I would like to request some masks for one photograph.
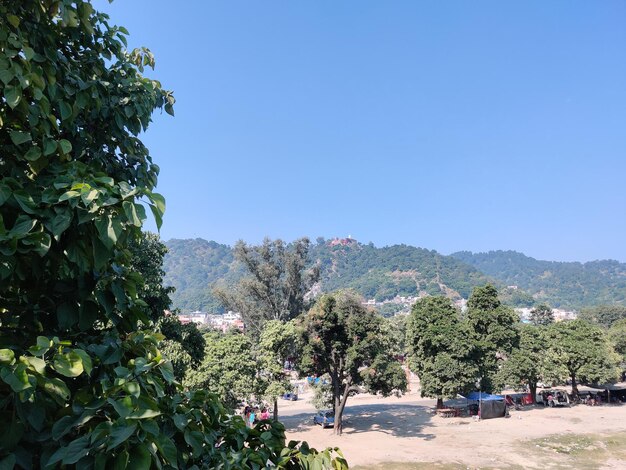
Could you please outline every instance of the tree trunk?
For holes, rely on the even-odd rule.
[[[441,397],[437,397],[436,408],[437,409],[442,409],[444,407],[443,402],[443,398]]]
[[[334,434],[338,435],[342,435],[343,426],[342,419],[343,414],[347,400],[349,392],[351,388],[351,384],[349,381],[345,386],[343,392],[343,396],[339,397],[336,397],[335,402],[334,432]]]
[[[531,395],[532,403],[535,404],[536,404],[536,400],[537,386],[536,382],[532,382],[534,383],[529,383],[529,390]]]
[[[574,399],[578,397],[578,390],[575,373],[571,375],[572,383],[572,395]]]
[[[274,402],[273,417],[274,421],[278,421],[278,403],[277,398],[274,398]]]

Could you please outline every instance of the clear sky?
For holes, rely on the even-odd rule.
[[[540,259],[561,260],[626,259],[626,3],[622,1],[362,1],[194,1],[181,3],[152,0],[96,0],[95,5],[130,31],[130,46],[147,45],[156,56],[157,68],[148,74],[176,93],[176,118],[158,114],[144,138],[161,170],[158,190],[167,198],[167,212],[161,233],[162,239],[199,237],[231,244],[239,238],[256,244],[265,236],[290,240],[303,236],[351,236],[378,246],[403,243],[449,253],[459,250],[513,249]]]

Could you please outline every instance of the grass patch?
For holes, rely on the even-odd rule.
[[[537,439],[527,441],[521,444],[522,449],[540,456],[540,460],[554,468],[572,468],[571,464],[575,463],[575,468],[589,470],[600,469],[604,467],[604,463],[610,460],[626,461],[626,432],[608,435],[592,434],[556,434]]]

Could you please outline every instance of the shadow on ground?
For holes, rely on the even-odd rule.
[[[432,419],[432,407],[406,404],[384,404],[374,404],[346,406],[343,422],[343,433],[348,435],[366,432],[379,432],[398,437],[417,437],[427,440],[435,439],[435,435],[422,433],[423,429]],[[308,412],[280,418],[288,431],[295,432],[301,432],[314,426],[312,413]],[[332,432],[332,429],[327,429],[328,433]]]

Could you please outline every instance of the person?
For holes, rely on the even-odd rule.
[[[249,415],[248,421],[249,425],[250,428],[254,427],[256,416],[255,411],[257,410],[251,409]]]
[[[246,406],[244,409],[243,415],[245,423],[247,427],[250,427],[250,416],[251,408],[250,406]]]
[[[260,419],[262,420],[266,420],[270,419],[270,414],[266,407],[263,407],[261,411]]]

